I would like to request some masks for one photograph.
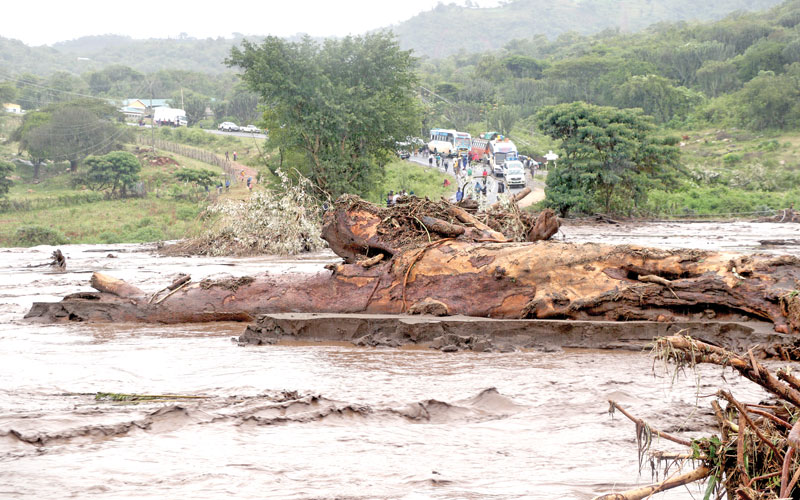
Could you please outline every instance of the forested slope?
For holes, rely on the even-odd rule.
[[[416,53],[436,58],[447,56],[463,51],[470,53],[500,48],[509,41],[543,35],[553,39],[564,33],[592,34],[608,29],[620,28],[624,32],[636,32],[658,22],[706,21],[719,19],[737,10],[760,10],[780,4],[779,0],[709,0],[701,2],[686,0],[513,0],[494,8],[463,7],[453,4],[440,4],[435,8],[392,27],[404,48],[413,49]]]

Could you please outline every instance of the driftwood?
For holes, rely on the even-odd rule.
[[[101,292],[122,298],[138,299],[146,295],[142,290],[124,281],[102,273],[94,272],[90,280],[90,286]]]
[[[52,252],[52,259],[50,266],[57,270],[62,272],[66,270],[66,258],[63,254],[60,249],[56,249],[56,250]]]
[[[553,241],[523,241],[530,239],[547,239],[558,231],[558,220],[550,210],[539,215],[507,213],[472,214],[455,205],[407,197],[393,207],[381,208],[354,197],[341,197],[325,215],[323,234],[331,249],[345,261],[317,274],[282,274],[190,282],[158,304],[148,304],[143,291],[101,274],[92,278],[92,286],[104,293],[69,297],[56,304],[36,303],[27,317],[45,320],[184,322],[236,320],[250,321],[258,314],[289,312],[357,313],[404,313],[418,302],[432,299],[442,304],[449,314],[498,318],[679,321],[704,319],[771,322],[779,333],[800,331],[800,298],[794,289],[800,281],[800,261],[792,256],[744,255],[694,250],[660,250],[625,245],[577,244]],[[423,223],[427,216],[441,222],[440,233]],[[359,262],[370,258],[380,261],[366,268]]]
[[[690,453],[683,454],[650,452],[652,458],[669,462],[689,460],[701,462],[701,467],[692,472],[645,488],[600,496],[594,500],[628,500],[645,498],[652,493],[709,477],[705,498],[720,498],[727,493],[727,498],[774,500],[799,497],[800,462],[793,458],[800,444],[800,423],[790,424],[800,409],[800,394],[797,390],[796,379],[784,371],[774,376],[769,369],[755,360],[751,352],[742,355],[684,336],[672,336],[656,340],[655,356],[674,363],[679,367],[692,367],[699,363],[708,363],[731,367],[778,398],[775,402],[746,404],[736,399],[730,392],[723,390],[717,392],[718,401],[711,401],[719,427],[720,435],[690,441],[664,434],[611,402],[611,409],[618,409],[636,425],[640,459],[651,443],[650,435],[657,435],[688,446]],[[727,406],[724,410],[718,402],[725,402]]]
[[[597,497],[593,500],[641,500],[663,491],[688,484],[706,478],[712,473],[708,467],[702,466],[692,471],[684,474],[672,476],[659,483],[619,493],[608,494]]]

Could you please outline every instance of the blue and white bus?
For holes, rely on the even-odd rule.
[[[455,156],[468,153],[471,147],[471,137],[469,133],[456,131],[451,129],[431,129],[430,134],[430,141],[428,144],[428,148],[431,153],[436,153],[447,156]]]

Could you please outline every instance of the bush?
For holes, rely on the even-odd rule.
[[[780,143],[776,140],[772,139],[772,140],[765,141],[758,144],[757,149],[761,151],[768,152],[772,152],[777,151],[780,147]]]
[[[199,210],[197,207],[189,206],[179,206],[176,211],[176,215],[179,220],[187,221],[195,218],[199,214]]]
[[[98,239],[100,243],[108,244],[120,242],[121,238],[118,233],[107,231],[99,234]]]
[[[738,153],[730,153],[723,156],[723,163],[727,166],[732,166],[737,164],[741,162],[743,155]]]
[[[35,225],[19,227],[14,236],[14,244],[19,246],[26,247],[41,245],[59,245],[67,243],[67,239],[63,234],[56,230]]]
[[[142,227],[129,235],[129,239],[134,242],[151,242],[160,241],[165,239],[163,232],[159,228],[153,227]]]
[[[721,186],[712,187],[696,186],[670,192],[659,190],[650,191],[647,199],[645,213],[652,215],[664,216],[699,215],[719,215],[736,216],[757,215],[765,210],[777,210],[789,207],[793,203],[800,206],[800,193],[796,190],[781,192],[753,191]]]

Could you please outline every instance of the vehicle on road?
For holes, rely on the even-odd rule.
[[[503,165],[506,160],[517,160],[517,149],[514,143],[506,137],[499,135],[497,137],[489,141],[487,159],[488,163],[492,168],[494,172],[503,171],[502,169]]]
[[[223,122],[218,125],[218,130],[222,131],[226,131],[230,132],[235,131],[239,131],[240,129],[235,123],[231,122]]]
[[[503,177],[504,173],[504,169],[502,164],[495,164],[490,168],[492,168],[492,172],[495,177]]]
[[[524,166],[520,160],[509,160],[503,163],[503,176],[507,185],[510,187],[517,186],[525,186],[526,182]]]
[[[408,151],[403,150],[399,150],[397,153],[400,159],[409,159],[411,155],[410,154]]]
[[[433,153],[437,153],[449,157],[457,156],[462,153],[469,153],[472,141],[469,133],[456,131],[451,129],[430,129],[430,141],[427,149]]]
[[[246,126],[239,129],[240,132],[251,133],[255,134],[256,133],[260,133],[262,132],[260,128],[259,128],[254,125],[251,124]]]
[[[156,125],[165,126],[187,126],[188,124],[185,111],[181,109],[165,107],[157,107],[154,112],[153,121]]]

